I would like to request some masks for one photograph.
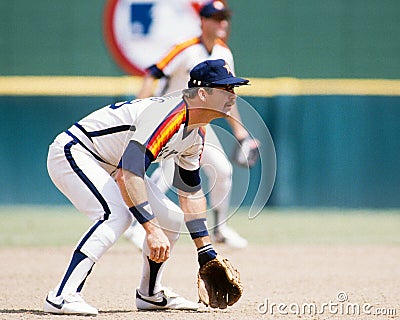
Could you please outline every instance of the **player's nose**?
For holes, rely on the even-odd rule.
[[[224,19],[226,20],[221,20],[220,23],[220,27],[224,28],[228,28],[229,24],[228,20]]]

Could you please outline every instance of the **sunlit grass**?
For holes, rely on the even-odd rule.
[[[249,219],[244,208],[230,218],[227,223],[252,243],[268,245],[269,244],[365,244],[400,244],[400,210],[365,210],[321,209],[266,209],[254,219]],[[18,206],[10,206],[8,207],[0,207],[0,246],[51,246],[74,245],[86,229],[90,227],[92,223],[85,215],[80,213],[71,206],[59,207],[55,206],[43,207],[32,206],[28,207]],[[182,235],[182,242],[190,241],[187,235]]]
[[[312,209],[308,210],[302,209],[266,209],[258,216],[253,220],[249,220],[246,214],[242,210],[242,214],[235,215],[229,222],[238,231],[252,242],[262,244],[379,244],[400,244],[400,210],[361,210],[339,209]]]
[[[12,206],[10,207],[0,207],[0,216],[1,220],[0,231],[0,246],[57,246],[76,243],[85,230],[91,225],[91,221],[85,216],[72,207],[60,207],[56,206],[42,207],[28,207]]]

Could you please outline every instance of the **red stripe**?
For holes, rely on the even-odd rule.
[[[153,133],[147,142],[146,147],[152,154],[156,158],[164,145],[168,142],[171,137],[178,131],[182,123],[186,122],[186,106],[183,100],[176,108],[174,108]]]

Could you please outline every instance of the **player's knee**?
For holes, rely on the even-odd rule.
[[[176,243],[180,236],[180,233],[175,231],[165,231],[165,233],[167,236],[169,240],[171,247]]]
[[[109,209],[111,209],[111,213],[105,223],[111,227],[114,231],[116,233],[117,237],[121,236],[129,227],[132,223],[133,221],[133,217],[132,215],[126,206],[114,206]]]
[[[121,234],[125,232],[132,224],[134,219],[130,212],[126,214],[125,214],[121,217],[121,221],[120,222],[121,228],[120,232]]]
[[[178,240],[184,221],[184,214],[181,209],[177,206],[170,204],[165,209],[167,214],[161,218],[160,223],[162,226],[165,232],[171,243],[171,245]]]
[[[181,230],[183,223],[183,217],[182,217],[178,219],[172,219],[171,223],[170,224],[171,228],[168,229],[170,230],[166,230],[166,234],[172,244],[178,240],[180,235]]]
[[[179,239],[181,228],[182,230],[183,221],[184,221],[182,212],[177,212],[170,210],[168,210],[168,214],[167,216],[162,218],[160,222],[161,225],[171,244],[175,242]]]
[[[103,255],[117,240],[119,238],[117,232],[106,223],[108,221],[105,221],[98,227],[96,229],[89,237],[85,242],[79,250],[86,255],[92,260],[96,262],[100,259]]]

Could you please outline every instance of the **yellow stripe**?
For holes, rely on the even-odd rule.
[[[0,95],[23,96],[64,96],[125,96],[137,95],[142,83],[141,77],[124,76],[118,77],[111,77],[47,76],[0,76]],[[248,96],[271,97],[281,95],[371,95],[400,96],[400,80],[374,79],[308,79],[286,78],[250,78],[251,85],[236,88],[237,95]]]
[[[187,48],[195,44],[200,43],[200,39],[197,37],[192,39],[191,39],[175,46],[163,59],[156,64],[159,69],[163,70],[165,67],[174,57]]]
[[[156,136],[154,141],[146,147],[151,151],[151,152],[155,158],[156,158],[164,145],[166,141],[168,141],[173,134],[177,131],[183,122],[186,115],[186,109],[183,109],[178,113],[174,115],[172,119],[168,120],[170,121],[162,131],[158,133],[158,136]]]
[[[383,95],[387,96],[391,95],[396,96],[400,96],[400,80],[372,79],[308,79],[286,78],[260,79],[250,78],[251,85],[240,87],[235,90],[238,95],[269,97],[280,95]]]
[[[33,95],[56,96],[64,95],[71,96],[104,96],[125,95],[137,93],[142,81],[140,77],[131,77],[127,76],[117,77],[95,77],[51,76],[4,76],[0,78],[0,95]]]

